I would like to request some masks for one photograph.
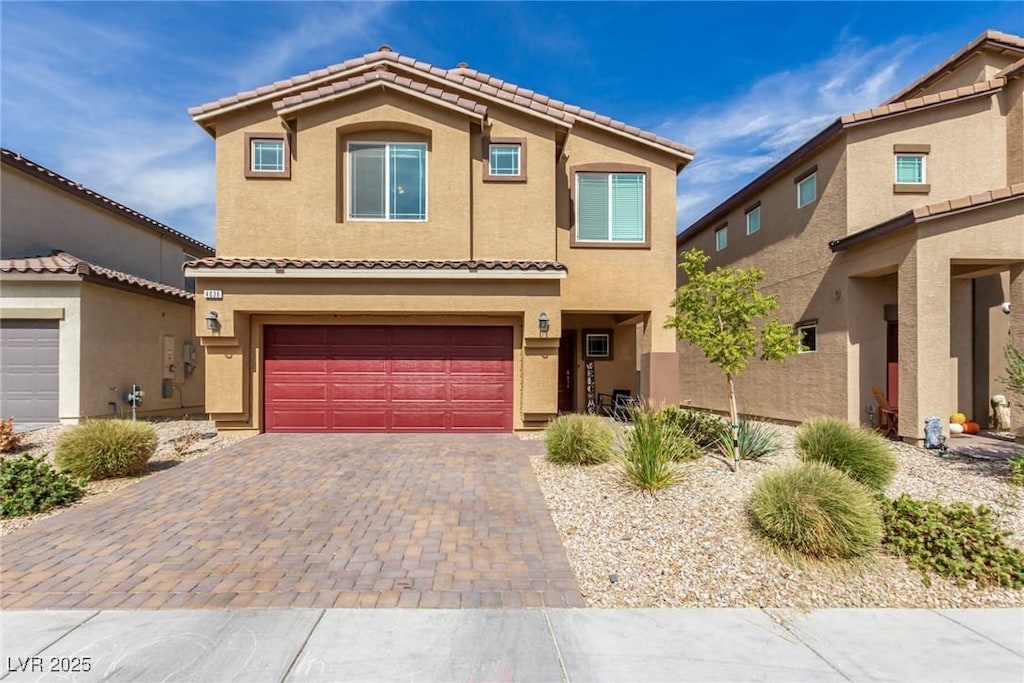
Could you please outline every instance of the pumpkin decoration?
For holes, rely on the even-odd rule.
[[[977,422],[969,421],[963,424],[963,432],[966,434],[978,434],[980,431],[980,426]]]
[[[953,414],[950,418],[950,423],[961,424],[961,425],[967,422],[966,414],[959,412]]]
[[[964,427],[961,423],[951,422],[949,425],[949,432],[951,436],[957,436],[961,435],[964,431]]]

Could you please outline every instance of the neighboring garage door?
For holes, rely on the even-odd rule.
[[[59,320],[0,320],[0,416],[5,417],[13,416],[16,424],[21,425],[58,422],[59,354]]]
[[[348,326],[293,326],[269,326],[264,329],[264,428],[266,432],[377,431],[435,431],[496,432],[512,430],[513,375],[511,327]]]

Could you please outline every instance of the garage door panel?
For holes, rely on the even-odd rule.
[[[329,326],[294,326],[288,335],[275,332],[280,328],[269,327],[265,333],[265,419],[267,431],[510,431],[512,426],[512,332],[511,327]],[[311,415],[305,419],[295,416],[304,386],[309,387],[308,406]],[[287,390],[274,388],[276,384],[287,385]],[[329,387],[326,398],[322,397],[324,385]]]

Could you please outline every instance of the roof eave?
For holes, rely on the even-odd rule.
[[[459,114],[478,121],[486,120],[486,108],[481,112],[472,111],[466,108],[439,98],[429,96],[407,87],[386,81],[377,80],[343,91],[286,106],[277,107],[284,99],[273,102],[277,115],[282,118],[306,109],[378,88],[383,90],[391,89],[427,103]]]

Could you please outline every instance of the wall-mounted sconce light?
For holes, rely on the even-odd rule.
[[[542,333],[547,333],[549,330],[549,316],[545,312],[541,312],[538,316],[538,320],[539,330]]]
[[[217,311],[210,310],[205,317],[206,329],[215,332],[219,330],[221,326],[219,320]]]
[[[1011,311],[1011,304],[1008,300],[1007,302],[1003,302],[1001,306],[1001,309],[1003,313],[1009,315]]]

